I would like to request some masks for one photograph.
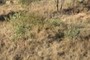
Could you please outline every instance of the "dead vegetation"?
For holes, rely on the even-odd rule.
[[[58,3],[58,7],[57,9],[55,0],[38,0],[28,1],[30,0],[24,1],[26,0],[21,0],[21,2],[10,4],[5,4],[1,6],[0,11],[0,60],[90,60],[90,23],[90,8],[88,4],[87,6],[87,1],[89,5],[89,0],[82,0],[84,1],[82,2],[76,3],[79,1],[75,0],[76,2],[73,8],[72,5],[72,0],[65,0],[63,6],[62,4],[62,9],[60,10],[60,2]],[[20,3],[23,1],[23,2],[25,1],[25,3]],[[59,10],[59,11],[57,12],[58,9]],[[26,4],[29,3],[31,4]]]

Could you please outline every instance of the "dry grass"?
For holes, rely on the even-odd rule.
[[[8,18],[7,16],[5,21],[0,21],[0,60],[90,60],[90,32],[89,34],[90,30],[90,16],[89,11],[80,13],[73,14],[71,15],[65,14],[61,16],[61,15],[56,13],[55,4],[54,0],[50,1],[46,0],[47,1],[34,2],[29,6],[23,6],[22,4],[23,7],[23,11],[16,12]],[[11,5],[7,7],[4,4],[3,8],[0,8],[1,9],[4,11],[6,11],[6,13],[0,13],[1,14],[5,14],[9,12],[11,11],[18,11],[19,9],[12,8],[15,7],[17,8],[20,7],[22,8],[20,5]],[[12,9],[9,11],[8,12],[8,9]],[[5,10],[6,8],[7,10]],[[55,11],[55,15],[54,13]],[[53,13],[53,17],[52,15]]]

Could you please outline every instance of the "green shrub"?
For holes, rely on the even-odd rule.
[[[78,27],[73,24],[71,24],[66,27],[68,27],[65,31],[65,36],[70,38],[74,38],[78,37],[78,35],[80,31]]]
[[[15,37],[12,39],[18,39],[30,37],[28,38],[34,38],[32,36],[35,34],[31,32],[34,27],[38,27],[39,31],[40,30],[43,28],[44,24],[44,20],[46,19],[41,16],[33,14],[35,13],[30,13],[30,14],[25,11],[23,11],[21,12],[16,13],[13,15],[11,15],[9,20],[12,25],[13,25],[14,31],[14,35],[11,36]]]
[[[40,0],[20,0],[20,3],[27,5],[28,5],[33,2],[38,1],[42,1]]]
[[[35,13],[29,13],[25,11],[23,11],[21,12],[16,13],[13,15],[11,15],[9,20],[10,22],[13,26],[14,30],[14,34],[12,35],[14,38],[15,39],[22,39],[20,38],[25,39],[23,38],[27,39],[25,38],[29,39],[28,38],[34,39],[36,35],[38,35],[37,31],[38,32],[43,30],[43,29],[47,31],[48,28],[50,32],[51,31],[53,31],[51,32],[55,34],[54,38],[56,39],[64,37],[64,36],[72,38],[77,37],[77,36],[79,33],[80,32],[78,26],[74,24],[68,25],[64,24],[66,23],[62,21],[63,20],[52,18],[47,20],[47,19],[40,15],[36,15]]]
[[[52,19],[48,20],[49,24],[56,26],[60,26],[61,22],[61,20],[57,19]]]

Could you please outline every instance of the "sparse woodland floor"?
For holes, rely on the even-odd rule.
[[[11,20],[15,18],[13,16],[9,18],[11,18],[12,19],[8,19],[11,21],[6,20],[2,21],[1,19],[0,24],[0,60],[90,60],[90,14],[89,10],[88,12],[82,12],[77,14],[71,15],[57,15],[52,18],[47,18],[51,20],[49,23],[49,24],[46,22],[42,23],[41,21],[36,21],[35,25],[34,22],[27,20],[28,17],[22,16],[25,18],[23,18],[21,17],[16,14],[15,17],[16,20],[15,21]],[[11,11],[15,11],[13,12],[19,11],[12,8],[17,6],[12,6],[12,7],[7,8],[0,10],[0,14],[6,14],[6,15]],[[31,30],[29,30],[29,24],[32,24],[33,26]],[[29,19],[30,17],[33,21],[33,18],[39,20],[38,19],[40,18],[35,17],[32,18],[30,14]],[[17,8],[18,9],[22,10],[22,7],[21,9],[19,5]],[[23,26],[22,23],[28,25]],[[9,10],[6,11],[4,10],[8,8]],[[25,21],[22,19],[26,18],[26,21]],[[20,17],[21,20],[19,21],[18,21]],[[41,7],[40,11],[42,9]],[[38,14],[38,13],[39,12],[35,13]],[[56,21],[54,20],[55,18],[56,20]],[[14,31],[18,30],[17,31],[17,32]],[[38,11],[39,7],[37,10]],[[32,10],[34,11],[33,8]],[[4,11],[3,13],[1,12]],[[13,25],[16,24],[15,26]],[[24,35],[22,34],[25,33]],[[30,11],[28,12],[30,13]],[[42,10],[41,12],[43,12]],[[60,24],[59,22],[60,20]],[[17,27],[18,25],[18,29]],[[42,15],[43,17],[43,14]],[[47,19],[46,20],[47,22]],[[21,22],[22,21],[24,22]],[[30,23],[31,22],[33,23]],[[22,35],[19,35],[20,34]]]

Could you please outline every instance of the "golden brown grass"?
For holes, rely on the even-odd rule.
[[[90,16],[89,11],[87,12],[83,12],[78,14],[70,15],[61,15],[56,13],[56,16],[52,17],[53,18],[48,18],[48,16],[52,15],[53,12],[56,11],[55,6],[54,0],[52,1],[48,1],[42,1],[37,3],[37,2],[32,3],[30,6],[23,6],[24,10],[25,11],[21,11],[14,13],[16,14],[10,15],[10,19],[6,20],[2,22],[0,20],[0,60],[89,60],[90,58],[90,32],[89,34],[90,28]],[[3,10],[7,13],[8,9],[6,9],[9,8],[13,11],[17,11],[20,9],[11,8],[16,6],[14,5],[7,7],[4,6]],[[16,5],[19,6],[21,5]]]

